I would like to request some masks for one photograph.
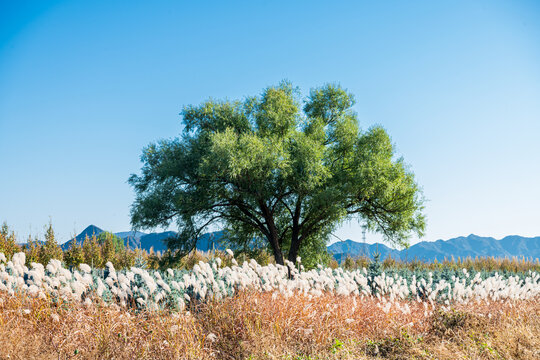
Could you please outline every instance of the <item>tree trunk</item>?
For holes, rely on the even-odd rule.
[[[293,226],[293,228],[291,238],[291,245],[288,256],[288,260],[295,264],[296,264],[296,258],[297,258],[300,245],[299,229],[297,227]]]
[[[275,225],[272,213],[270,211],[264,202],[260,202],[259,204],[261,208],[266,224],[268,228],[268,234],[267,238],[272,248],[274,256],[276,263],[280,265],[284,265],[284,260],[283,256],[279,242],[279,238],[277,229]]]
[[[284,260],[283,255],[280,248],[277,237],[277,232],[273,235],[271,231],[270,237],[268,237],[268,239],[271,245],[276,263],[280,265],[284,265]]]
[[[299,224],[302,198],[300,196],[297,200],[294,215],[292,219],[292,225],[291,244],[288,256],[288,260],[295,264],[296,264],[296,260],[298,253],[301,241],[300,236],[300,228]]]

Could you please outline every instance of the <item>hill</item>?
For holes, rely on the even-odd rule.
[[[124,231],[126,232],[121,232],[115,233],[115,235],[123,239],[124,239],[126,246],[130,246],[128,247],[133,248],[141,247],[141,238],[149,234],[137,231]]]
[[[492,237],[483,237],[472,234],[466,237],[459,237],[446,240],[438,240],[433,242],[425,241],[413,245],[407,250],[399,250],[388,248],[386,245],[378,244],[379,251],[382,259],[390,255],[394,258],[403,260],[415,258],[426,261],[432,261],[436,259],[441,262],[445,258],[469,257],[473,258],[478,257],[496,257],[500,258],[509,257],[523,257],[535,259],[540,258],[540,237],[533,237],[531,238],[512,235],[499,240]],[[335,258],[339,261],[343,259],[348,255],[355,257],[364,255],[363,244],[351,240],[348,240],[332,244],[328,248]],[[367,250],[368,254],[371,258],[375,252],[377,244],[367,244]]]
[[[156,252],[158,251],[162,252],[167,249],[166,240],[177,235],[175,231],[170,231],[146,234],[146,233],[135,231],[125,231],[123,232],[113,233],[124,240],[125,245],[133,249],[136,248],[140,248],[149,251],[152,249]],[[197,244],[197,249],[201,251],[208,251],[214,249],[219,249],[224,250],[220,243],[220,241],[223,236],[223,230],[202,235]],[[90,225],[74,238],[60,245],[63,250],[69,249],[75,238],[78,244],[83,244],[86,237],[90,237],[95,234],[96,236],[105,231],[94,225]]]
[[[407,250],[399,250],[391,248],[384,244],[366,244],[364,249],[364,244],[350,239],[334,243],[328,246],[328,251],[333,254],[334,258],[340,262],[348,256],[356,257],[366,255],[372,258],[374,253],[380,252],[382,260],[390,255],[394,258],[404,260],[417,259],[427,261],[437,260],[441,262],[444,258],[487,257],[523,257],[535,259],[540,258],[540,237],[525,237],[514,235],[498,240],[492,237],[485,237],[472,234],[465,237],[458,237],[447,240],[423,241],[413,245]],[[124,240],[127,247],[138,248],[163,252],[167,249],[166,239],[178,235],[173,231],[160,232],[148,234],[136,231],[127,231],[114,233]],[[223,230],[204,234],[198,242],[197,249],[201,251],[208,251],[214,248],[223,250],[220,240],[224,237]],[[104,231],[95,225],[90,225],[76,236],[77,242],[82,244],[87,236],[98,235]],[[61,245],[64,250],[68,248],[73,241],[72,239]]]
[[[94,235],[96,236],[105,231],[94,225],[90,225],[86,228],[79,234],[74,238],[60,245],[61,249],[63,250],[67,250],[71,245],[76,238],[77,243],[82,245],[87,236],[89,238]]]

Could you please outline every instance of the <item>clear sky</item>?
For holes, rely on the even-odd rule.
[[[328,82],[338,82],[356,96],[356,108],[362,129],[377,123],[385,127],[424,190],[428,223],[425,240],[445,239],[472,233],[499,238],[509,235],[540,236],[540,1],[243,1],[20,1],[0,1],[0,221],[6,221],[23,241],[29,234],[42,236],[44,225],[51,219],[61,243],[90,224],[112,231],[129,230],[129,209],[135,195],[126,181],[130,174],[140,171],[140,150],[152,141],[177,136],[181,130],[181,106],[199,103],[211,97],[235,99],[260,93],[263,88],[288,78],[304,92]],[[360,226],[347,223],[335,235],[361,241]],[[367,234],[370,242],[379,239],[375,234]]]

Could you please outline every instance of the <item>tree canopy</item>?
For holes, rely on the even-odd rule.
[[[125,247],[123,239],[112,233],[107,231],[104,231],[99,234],[97,238],[98,243],[103,246],[110,249],[111,252],[119,252],[123,251]]]
[[[179,228],[179,236],[169,240],[169,247],[181,254],[193,250],[198,238],[212,226],[226,229],[230,242],[244,245],[254,238],[265,239],[278,264],[283,264],[285,259],[295,262],[298,255],[323,251],[331,233],[344,221],[356,219],[367,224],[369,230],[383,234],[385,241],[404,246],[413,232],[422,237],[425,225],[422,194],[413,174],[401,158],[397,158],[389,135],[380,125],[361,131],[356,114],[352,110],[354,100],[352,95],[339,86],[331,84],[312,90],[305,100],[290,83],[283,82],[279,85],[265,89],[260,96],[249,97],[242,101],[207,101],[197,106],[185,106],[182,113],[184,128],[180,137],[151,144],[142,151],[142,175],[132,174],[129,180],[137,195],[131,210],[131,224],[137,228],[152,228],[176,223]]]

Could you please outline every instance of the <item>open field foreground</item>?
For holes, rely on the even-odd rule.
[[[469,272],[465,270],[424,271],[390,270],[383,272],[375,262],[366,268],[351,271],[325,268],[304,271],[301,266],[292,269],[290,279],[286,266],[272,265],[260,266],[254,260],[238,265],[230,252],[227,258],[198,263],[192,270],[153,271],[137,268],[116,271],[110,263],[105,270],[93,269],[83,264],[77,268],[67,269],[55,259],[46,266],[34,263],[28,267],[23,253],[15,254],[9,261],[0,253],[0,359],[11,359],[78,359],[205,359],[361,359],[365,358],[418,359],[538,359],[540,354],[540,275],[535,272]]]
[[[459,304],[444,312],[439,305],[425,313],[424,303],[400,301],[395,303],[403,307],[406,303],[411,311],[406,314],[393,308],[387,312],[381,311],[377,299],[327,294],[311,298],[300,294],[288,298],[255,291],[241,291],[234,297],[197,306],[188,312],[150,311],[138,311],[112,306],[54,303],[47,299],[37,299],[20,295],[10,296],[3,291],[0,296],[0,338],[2,342],[0,358],[6,359],[238,359],[369,359],[378,357],[396,359],[537,359],[540,354],[540,302],[531,300],[488,302]]]

